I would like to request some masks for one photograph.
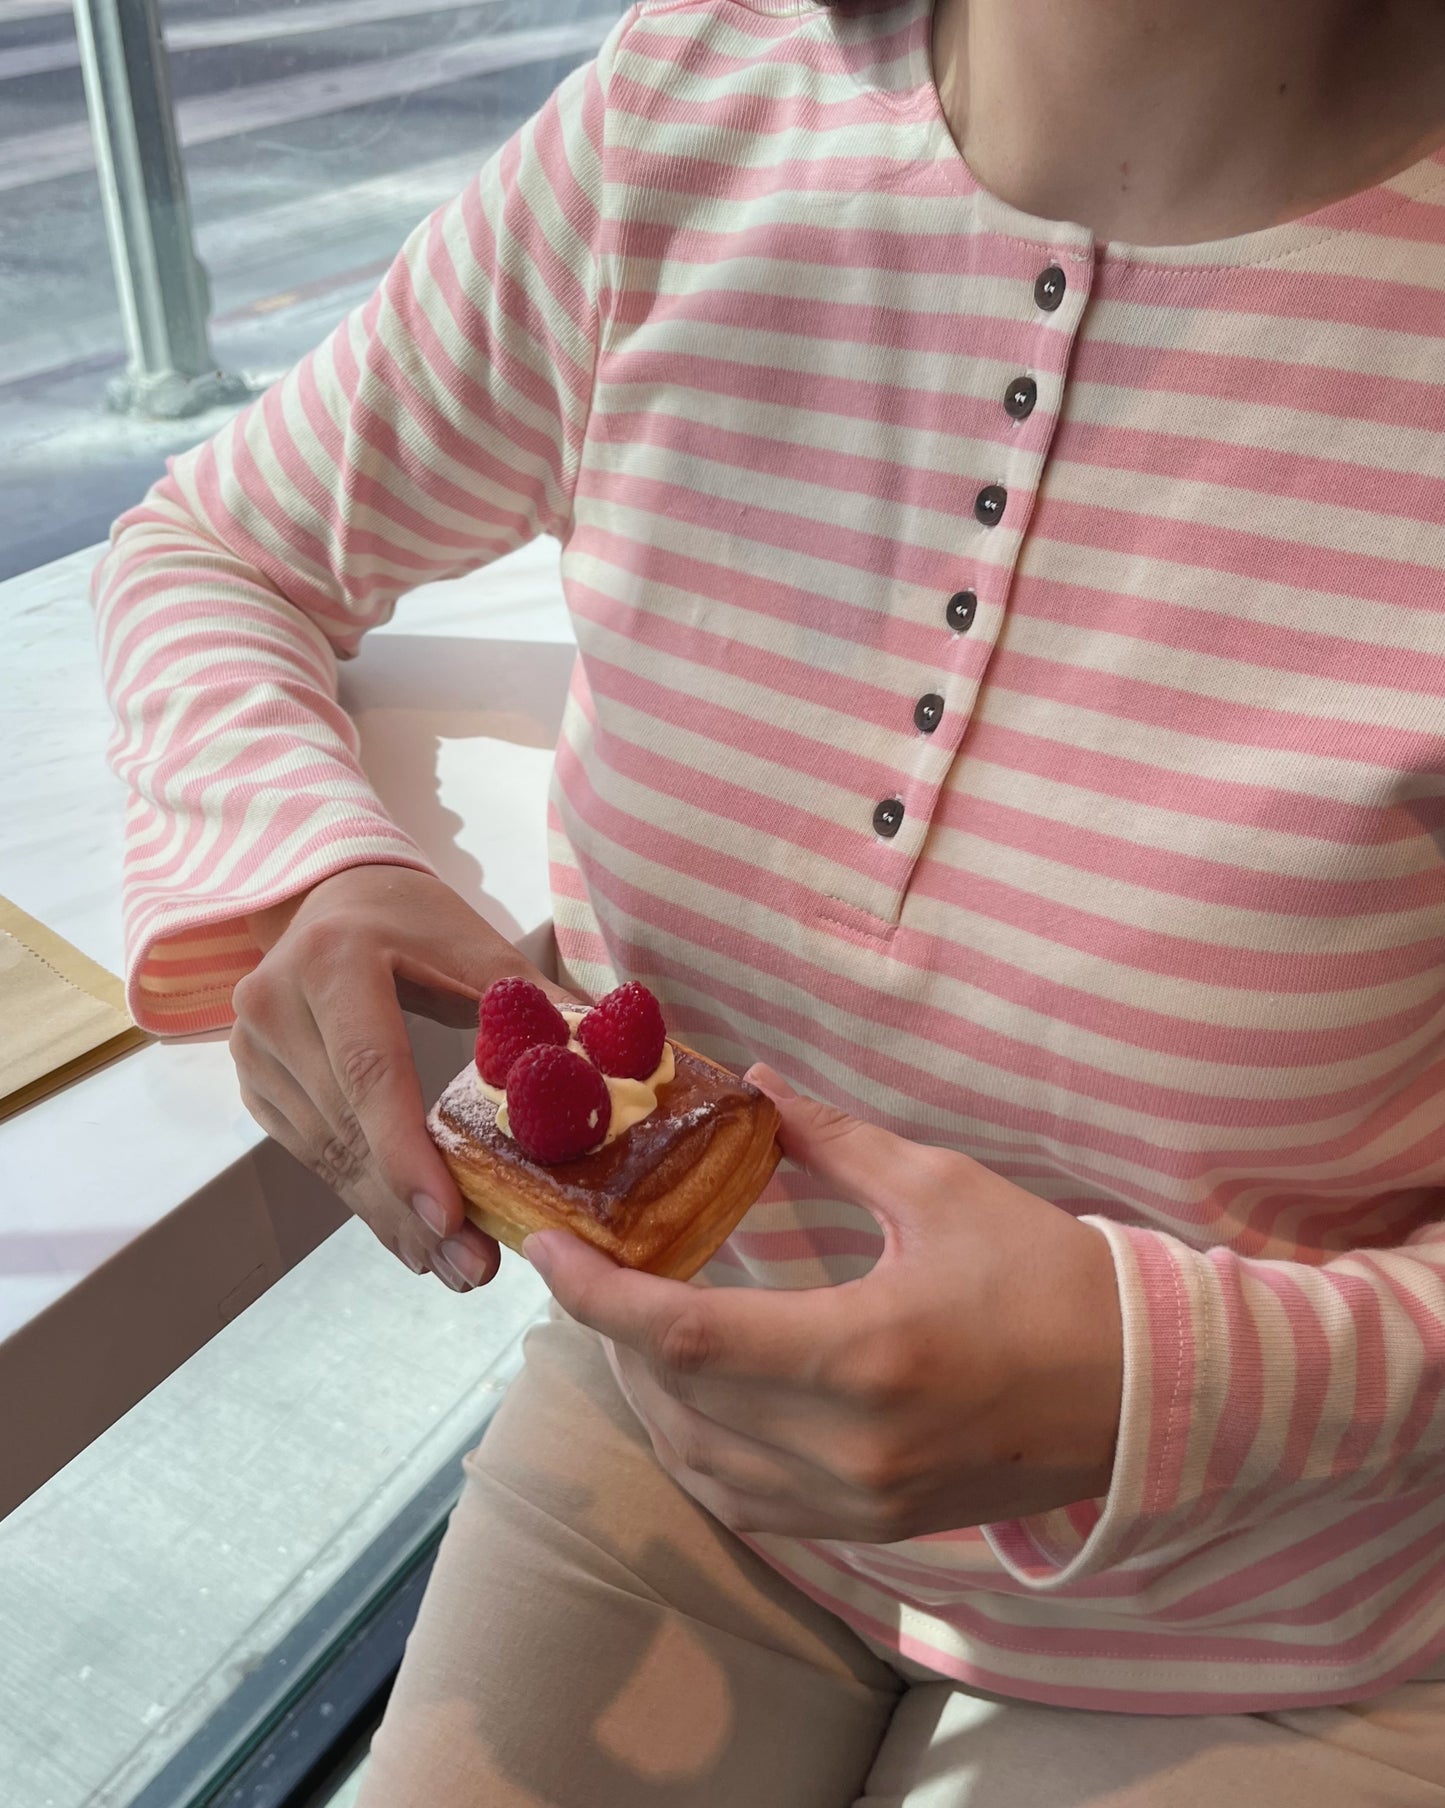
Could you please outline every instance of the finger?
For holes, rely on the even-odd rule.
[[[329,1127],[284,1069],[273,1063],[265,1070],[269,1057],[258,1057],[248,1062],[248,1075],[241,1085],[242,1102],[261,1128],[301,1166],[326,1184],[393,1254],[418,1275],[430,1272],[430,1254],[424,1229],[394,1201],[385,1202],[381,1211],[365,1194],[364,1182],[339,1178],[331,1152],[336,1144]]]
[[[255,1074],[263,1092],[274,1100],[293,1122],[321,1120],[316,1148],[329,1135],[355,1147],[360,1158],[369,1159],[370,1153],[357,1118],[349,1108],[332,1071],[321,1032],[298,989],[281,998],[264,1020],[233,1031],[233,1047],[242,1033],[249,1038],[245,1055],[246,1067]]]
[[[427,1017],[436,1022],[458,1028],[475,1028],[478,1014],[478,999],[469,992],[460,992],[417,983],[397,975],[396,990],[400,1007],[407,1013]]]
[[[760,1534],[822,1539],[851,1540],[858,1528],[826,1507],[802,1503],[790,1497],[754,1495],[718,1479],[701,1475],[687,1467],[664,1433],[646,1426],[657,1462],[678,1486],[717,1520],[738,1535]]]
[[[411,1267],[430,1270],[455,1291],[468,1291],[493,1279],[500,1266],[500,1251],[495,1241],[468,1219],[447,1235],[448,1221],[439,1209],[422,1216],[411,1203],[400,1200],[381,1175],[364,1133],[333,1072],[319,1026],[298,990],[288,989],[273,1003],[248,1058],[262,1076],[261,1084],[291,1120],[314,1125],[317,1112],[322,1120],[310,1153],[324,1152],[325,1164],[302,1157]],[[341,1183],[336,1169],[348,1162],[344,1152],[352,1152],[362,1177],[356,1182]],[[359,1187],[373,1196],[364,1203],[356,1194]],[[293,1075],[293,1068],[305,1074],[305,1085]],[[379,1219],[385,1219],[389,1228],[383,1233]],[[286,1050],[284,1060],[274,1044]]]
[[[555,1299],[574,1319],[643,1354],[658,1369],[686,1377],[716,1376],[779,1381],[805,1387],[818,1385],[836,1350],[852,1333],[831,1288],[795,1291],[699,1287],[622,1267],[591,1245],[567,1232],[550,1231],[529,1235],[522,1251],[538,1270]]]
[[[789,1499],[811,1504],[820,1512],[839,1496],[858,1492],[824,1464],[814,1460],[804,1451],[760,1436],[714,1415],[709,1406],[697,1407],[681,1400],[657,1382],[643,1358],[621,1346],[616,1353],[625,1395],[644,1425],[660,1429],[689,1470],[714,1479],[738,1491],[764,1498]],[[763,1390],[749,1389],[755,1396]]]
[[[270,1107],[293,1129],[300,1147],[287,1149],[349,1204],[368,1171],[370,1154],[359,1125],[348,1112],[328,1113],[302,1084],[291,1067],[255,1038],[237,1058],[246,1092]]]
[[[492,1279],[499,1265],[499,1252],[494,1241],[469,1221],[456,1236],[442,1241],[387,1189],[375,1171],[357,1123],[335,1092],[338,1114],[346,1121],[343,1129],[324,1113],[288,1069],[263,1046],[252,1044],[246,1048],[243,1099],[267,1133],[341,1198],[372,1230],[389,1250],[419,1274],[431,1272],[455,1291],[468,1291]]]
[[[431,1267],[440,1278],[456,1291],[465,1292],[486,1284],[496,1276],[500,1266],[500,1250],[497,1242],[468,1219],[457,1233],[436,1243],[430,1252]]]
[[[753,1476],[760,1484],[755,1496],[728,1475],[714,1474],[700,1436],[680,1427],[671,1410],[686,1411],[657,1390],[636,1355],[621,1347],[617,1352],[618,1380],[625,1398],[644,1429],[660,1466],[679,1486],[723,1522],[734,1526],[754,1508],[761,1511],[781,1504],[776,1475],[761,1464],[738,1464],[740,1470]]]
[[[478,966],[460,966],[455,973],[409,955],[399,956],[395,968],[396,989],[402,1008],[456,1027],[475,1027],[480,998],[492,981],[514,971],[538,986],[560,1007],[582,1008],[585,1002],[524,963],[512,969],[501,969],[489,951]]]
[[[786,1157],[834,1190],[839,1197],[852,1201],[887,1219],[895,1212],[900,1165],[918,1156],[920,1146],[854,1118],[836,1108],[799,1094],[766,1065],[756,1064],[743,1077],[775,1102],[781,1119],[777,1137]]]
[[[358,1122],[382,1181],[398,1199],[408,1203],[441,1239],[460,1234],[466,1216],[460,1194],[426,1127],[426,1110],[392,975],[386,968],[357,963],[347,969],[324,969],[310,980],[308,1002],[326,1050],[329,1066],[346,1105]]]
[[[318,1113],[329,1133],[370,1156],[360,1124],[349,1107],[332,1070],[322,1033],[299,985],[279,985],[268,991],[264,1011],[238,1022],[232,1033],[232,1045],[239,1068],[243,1063],[265,1077],[262,1089],[295,1121],[301,1121],[292,1107],[296,1097],[307,1101],[307,1121]]]
[[[238,1065],[255,1090],[272,1101],[303,1138],[304,1149],[289,1151],[334,1191],[398,1253],[397,1241],[405,1230],[408,1246],[428,1257],[439,1240],[438,1230],[422,1221],[408,1203],[395,1197],[376,1172],[373,1153],[333,1074],[321,1033],[299,992],[289,992],[273,1004],[263,1024],[237,1025],[231,1038]]]

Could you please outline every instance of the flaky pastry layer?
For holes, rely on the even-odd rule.
[[[481,1092],[471,1064],[450,1084],[429,1116],[429,1128],[468,1206],[469,1216],[487,1233],[516,1251],[532,1231],[559,1227],[574,1232],[624,1265],[671,1278],[690,1279],[720,1247],[761,1192],[781,1156],[775,1139],[779,1114],[767,1096],[674,1040],[676,1078],[659,1092],[657,1110],[604,1148],[573,1162],[545,1165],[533,1161],[496,1127],[496,1107]]]

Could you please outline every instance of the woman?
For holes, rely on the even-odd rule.
[[[1445,1097],[1441,1052],[1445,789],[1445,8],[1335,0],[938,0],[839,8],[803,0],[642,0],[461,198],[419,230],[371,304],[121,522],[97,585],[126,775],[137,793],[130,870],[133,1007],[160,1031],[230,1022],[247,1104],[407,1261],[465,1289],[496,1271],[427,1138],[396,995],[453,1001],[526,964],[435,878],[363,783],[332,668],[405,589],[555,533],[581,653],[558,754],[551,826],[561,988],[589,994],[641,977],[689,1043],[757,1075],[782,1106],[790,1167],[695,1287],[626,1274],[564,1235],[528,1245],[558,1304],[471,1469],[372,1759],[367,1806],[988,1804],[1438,1803],[1445,1794]]]

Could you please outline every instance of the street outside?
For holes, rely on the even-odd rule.
[[[211,342],[220,366],[263,388],[320,339],[372,288],[413,225],[455,192],[575,65],[594,54],[625,0],[299,0],[278,6],[238,0],[163,0],[164,27],[198,249],[211,286]],[[164,424],[110,414],[105,387],[127,362],[69,0],[0,0],[0,580],[104,538],[111,522],[163,470],[165,458],[214,432],[230,409]]]

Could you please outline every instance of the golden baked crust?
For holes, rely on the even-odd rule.
[[[468,1205],[469,1216],[487,1233],[516,1251],[531,1231],[562,1227],[585,1239],[624,1265],[684,1281],[692,1277],[726,1240],[763,1188],[779,1161],[777,1109],[764,1094],[674,1040],[675,1079],[659,1090],[657,1110],[602,1149],[575,1161],[551,1165],[536,1163],[496,1128],[496,1108],[480,1090],[471,1064],[448,1086],[429,1117],[429,1128]]]

